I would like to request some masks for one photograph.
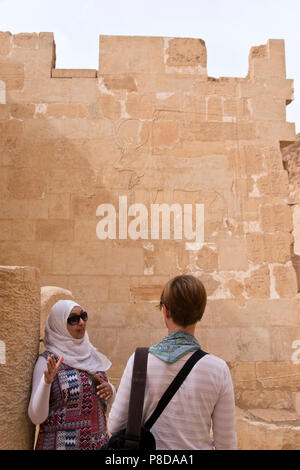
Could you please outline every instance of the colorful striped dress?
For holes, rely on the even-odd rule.
[[[40,429],[36,446],[36,450],[95,450],[99,449],[108,441],[109,437],[107,431],[106,414],[106,404],[100,400],[96,393],[96,387],[92,376],[85,371],[76,369],[62,363],[60,368],[51,386],[48,418],[44,422],[40,424]],[[104,380],[108,382],[108,378],[106,373],[100,371],[96,373]],[[47,351],[41,355],[47,360],[52,353]]]

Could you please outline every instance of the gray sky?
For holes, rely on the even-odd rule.
[[[285,39],[287,72],[287,78],[295,79],[295,99],[287,108],[287,120],[296,123],[296,132],[300,132],[300,0],[131,0],[0,0],[0,30],[14,33],[23,32],[37,32],[48,31],[54,33],[57,55],[56,68],[98,68],[99,34],[180,37],[202,38],[206,44],[208,56],[208,74],[213,77],[226,76],[244,77],[248,70],[248,55],[251,47],[266,43],[269,38]]]

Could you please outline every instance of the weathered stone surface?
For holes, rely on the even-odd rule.
[[[300,431],[299,420],[296,414],[287,411],[267,410],[254,410],[249,413],[237,408],[237,422],[238,444],[239,450],[289,450],[298,449],[300,444]]]
[[[39,350],[40,316],[40,283],[38,269],[29,267],[18,267],[0,266],[0,289],[1,320],[0,318],[1,331],[6,333],[0,336],[2,342],[5,346],[4,354],[1,354],[0,369],[0,378],[2,386],[2,391],[0,399],[1,424],[0,429],[0,449],[5,450],[24,450],[33,448],[34,436],[34,427],[28,417],[27,412],[31,390],[32,372]]]
[[[191,39],[177,38],[175,39],[170,39],[168,42],[168,47],[166,51],[167,56],[167,60],[166,62],[168,66],[195,66],[199,65],[203,68],[206,68],[207,59],[206,54],[206,49],[205,42],[200,39]]]
[[[250,51],[248,76],[243,78],[207,77],[205,44],[201,39],[179,38],[100,36],[99,71],[55,69],[55,42],[51,33],[13,35],[3,32],[0,37],[0,261],[5,264],[37,266],[41,271],[43,285],[66,288],[89,312],[89,332],[91,341],[112,360],[111,378],[117,386],[128,357],[138,345],[145,346],[159,341],[166,333],[161,312],[157,308],[162,287],[171,277],[181,273],[192,273],[204,282],[208,295],[207,309],[196,334],[202,347],[230,362],[237,404],[246,409],[292,409],[296,407],[297,377],[290,367],[297,353],[293,345],[300,337],[296,275],[298,242],[297,222],[299,197],[298,178],[298,146],[285,146],[296,138],[294,124],[286,123],[285,105],[293,99],[293,81],[285,78],[284,42],[273,40]],[[179,205],[180,210],[192,206],[194,218],[189,233],[183,229],[181,238],[173,239],[183,219],[170,217],[170,232],[161,214],[160,226],[151,232],[151,204]],[[96,210],[103,204],[111,205],[116,232],[105,240],[97,238],[96,227],[103,216]],[[275,432],[280,446],[295,445],[293,439],[270,417],[259,412],[254,418],[279,427]],[[196,204],[204,206],[204,239],[194,246]],[[257,445],[255,440],[246,438],[245,445]],[[127,198],[126,208],[120,204],[120,196]],[[138,218],[140,211],[146,211],[145,221]],[[252,433],[252,424],[241,422]],[[60,290],[57,295],[71,295]],[[141,234],[141,223],[147,226]],[[268,377],[263,365],[271,371]]]

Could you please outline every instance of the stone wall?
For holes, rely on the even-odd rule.
[[[27,412],[31,390],[32,372],[39,350],[40,322],[40,306],[41,302],[40,289],[40,279],[38,269],[29,267],[14,267],[0,266],[0,341],[2,345],[2,353],[0,357],[0,414],[1,418],[0,431],[0,449],[5,450],[33,449],[35,426],[30,422]]]
[[[286,79],[284,41],[271,39],[264,45],[252,48],[249,55],[249,74],[244,78],[207,77],[205,42],[199,39],[100,36],[99,70],[55,70],[55,45],[51,33],[13,35],[4,31],[0,36],[0,236],[0,263],[5,264],[25,264],[40,268],[42,285],[55,285],[71,291],[74,298],[88,310],[90,339],[112,360],[111,378],[117,384],[127,359],[136,347],[157,342],[166,332],[160,313],[156,307],[162,287],[169,278],[179,273],[193,273],[204,281],[209,295],[207,310],[196,334],[203,348],[225,359],[231,368],[238,406],[248,409],[269,408],[293,410],[293,395],[299,388],[299,366],[291,361],[294,342],[300,338],[300,326],[296,276],[291,259],[293,221],[288,199],[288,175],[283,166],[281,149],[295,140],[295,124],[286,122],[285,107],[293,98],[293,80]],[[122,195],[127,197],[128,206],[139,203],[150,209],[151,204],[204,204],[204,245],[188,250],[185,239],[152,239],[150,229],[144,239],[121,238],[100,240],[95,231],[101,217],[96,215],[97,207],[104,203],[112,204],[120,216],[119,199]]]

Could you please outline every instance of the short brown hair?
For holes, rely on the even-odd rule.
[[[191,275],[179,275],[170,280],[165,286],[162,292],[160,302],[160,310],[164,304],[170,312],[173,320],[175,324],[185,327],[196,322],[201,320],[206,306],[207,296],[205,288],[201,281],[197,278]]]

